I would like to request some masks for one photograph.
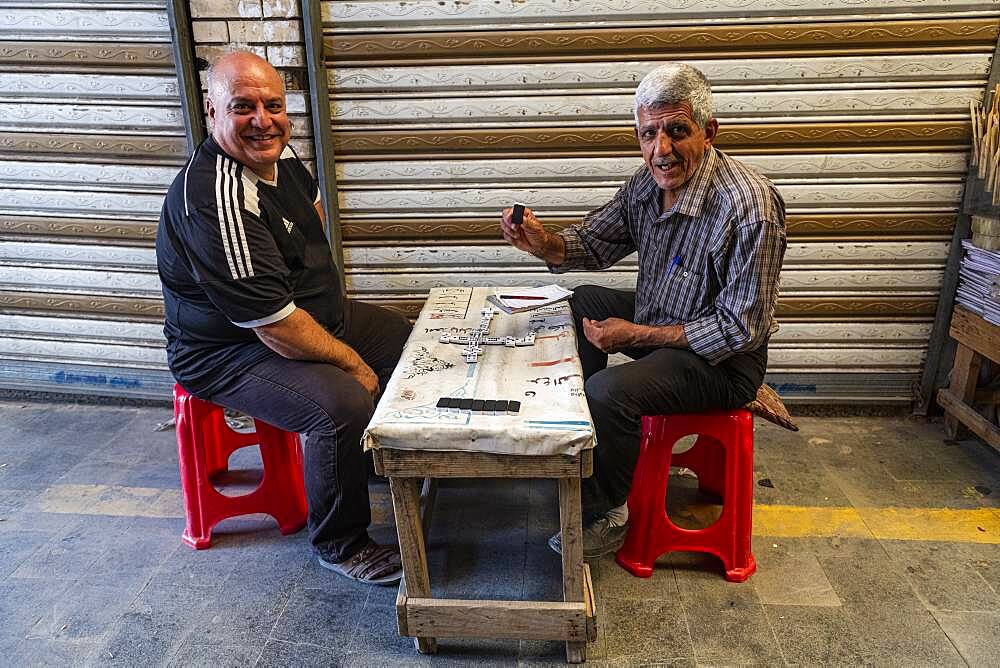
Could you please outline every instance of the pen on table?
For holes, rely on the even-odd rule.
[[[547,298],[543,296],[525,295],[506,295],[502,294],[497,296],[502,299],[515,299],[538,300],[542,300]]]

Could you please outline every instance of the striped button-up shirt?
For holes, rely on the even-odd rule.
[[[549,267],[555,274],[574,269],[604,269],[634,252],[639,253],[634,323],[649,325],[682,324],[691,349],[713,365],[736,353],[755,350],[777,329],[774,314],[780,271],[786,245],[783,199],[769,180],[716,149],[711,147],[671,208],[661,213],[662,193],[645,166],[638,170],[607,204],[585,216],[583,222],[561,231],[567,252],[564,264]]]

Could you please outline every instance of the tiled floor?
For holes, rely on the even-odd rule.
[[[169,408],[123,408],[0,401],[0,664],[5,665],[408,665],[526,665],[563,663],[561,643],[442,639],[437,657],[421,657],[395,632],[394,588],[368,588],[331,575],[311,561],[304,533],[282,538],[268,518],[233,519],[218,527],[212,549],[196,552],[179,543],[183,524],[173,432],[153,429],[171,416]],[[715,558],[687,553],[664,557],[651,580],[634,579],[607,557],[592,565],[598,600],[599,639],[589,647],[590,665],[1000,665],[1000,454],[972,441],[948,442],[939,425],[901,418],[802,418],[802,432],[790,433],[758,421],[756,467],[755,552],[760,570],[745,584],[726,583]],[[559,559],[544,543],[557,524],[556,494],[551,482],[458,481],[442,485],[429,544],[433,588],[442,595],[560,598]],[[674,476],[670,503],[677,520],[703,521],[718,510],[695,492],[693,478]],[[387,486],[371,485],[378,540],[393,537]],[[252,467],[253,452],[235,458],[235,467]]]

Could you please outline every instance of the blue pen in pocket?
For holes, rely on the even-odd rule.
[[[667,278],[669,279],[672,275],[674,269],[681,266],[683,259],[681,255],[676,255],[669,266]]]

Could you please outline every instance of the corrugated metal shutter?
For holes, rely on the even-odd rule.
[[[349,293],[415,314],[431,286],[601,283],[621,287],[634,285],[634,269],[625,261],[608,272],[549,276],[535,260],[501,244],[497,222],[499,210],[517,199],[527,203],[556,229],[605,201],[640,162],[632,128],[631,95],[638,80],[660,61],[682,60],[701,68],[712,79],[721,131],[718,146],[761,170],[776,182],[788,205],[789,242],[778,309],[782,330],[772,341],[768,378],[790,401],[910,402],[923,360],[965,172],[969,101],[981,97],[998,33],[999,2],[978,0],[886,0],[866,2],[795,0],[664,2],[648,0],[621,2],[401,2],[377,1],[324,3],[324,49],[329,75],[341,224]]]
[[[156,398],[169,398],[170,377],[166,369],[162,335],[162,309],[152,241],[164,192],[186,156],[183,120],[172,61],[166,4],[161,0],[125,2],[61,2],[0,0],[0,388]]]

